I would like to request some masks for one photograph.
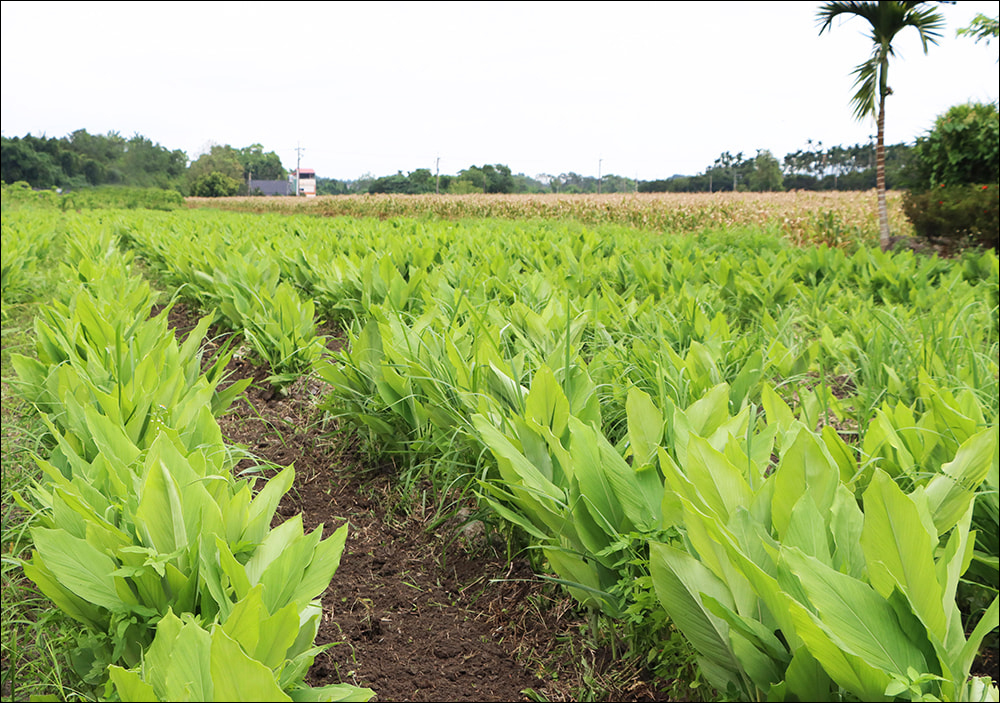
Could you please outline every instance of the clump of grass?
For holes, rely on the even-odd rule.
[[[3,350],[5,379],[2,384],[2,430],[0,434],[0,453],[3,469],[0,479],[0,631],[0,699],[20,701],[46,696],[59,700],[84,700],[91,697],[69,667],[70,654],[75,642],[75,626],[71,619],[53,606],[23,573],[15,559],[29,557],[31,546],[27,531],[33,516],[15,503],[14,494],[26,489],[39,473],[32,457],[43,451],[42,442],[45,429],[38,415],[30,405],[16,397],[6,380],[10,350],[25,332],[8,336],[6,325]]]

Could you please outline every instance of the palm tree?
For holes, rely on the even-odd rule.
[[[877,122],[876,174],[880,243],[883,250],[889,249],[890,239],[885,194],[885,160],[884,137],[885,98],[892,93],[887,81],[889,58],[895,55],[892,42],[898,33],[908,27],[912,27],[918,31],[926,55],[929,43],[936,44],[945,23],[944,18],[936,10],[919,7],[925,2],[904,2],[883,0],[876,2],[826,2],[819,11],[817,17],[821,34],[831,28],[834,18],[842,15],[863,17],[871,26],[870,38],[873,42],[872,56],[854,69],[856,92],[851,101],[856,119],[875,117]]]

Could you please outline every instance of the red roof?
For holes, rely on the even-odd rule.
[[[304,169],[298,169],[298,174],[299,176],[308,175],[314,175],[315,171],[311,169],[302,168]],[[295,173],[294,170],[293,173]]]

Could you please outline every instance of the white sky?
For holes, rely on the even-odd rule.
[[[871,53],[864,19],[844,20],[819,37],[815,17],[820,2],[328,2],[2,2],[0,128],[4,136],[63,136],[82,128],[95,135],[114,130],[128,138],[137,133],[193,159],[213,142],[240,147],[260,143],[294,169],[297,144],[304,149],[301,163],[326,178],[353,179],[367,172],[379,176],[426,167],[450,175],[473,164],[501,163],[530,176],[568,172],[614,174],[646,180],[701,172],[724,151],[753,155],[758,148],[770,149],[779,160],[812,139],[826,146],[866,143],[876,125],[852,119],[852,69]],[[886,143],[911,142],[950,106],[970,100],[998,101],[998,41],[977,43],[954,34],[979,12],[996,17],[1000,2],[962,2],[938,7],[948,22],[943,38],[924,56],[915,30],[898,36],[888,78],[894,93],[887,102]]]

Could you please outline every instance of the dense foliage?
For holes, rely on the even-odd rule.
[[[240,188],[240,182],[233,178],[218,171],[214,171],[198,176],[192,182],[190,186],[190,195],[197,197],[224,197],[238,195]]]
[[[998,189],[1000,185],[1000,114],[996,103],[983,104],[971,102],[954,106],[938,117],[932,129],[918,139],[913,151],[917,180],[904,200],[904,211],[919,239],[953,249],[972,245],[996,249],[998,245]]]
[[[313,300],[320,315],[350,324],[349,343],[334,359],[305,355],[334,389],[329,408],[397,463],[404,486],[425,479],[444,486],[471,480],[478,497],[532,549],[536,568],[554,575],[584,605],[616,622],[657,664],[663,609],[701,654],[703,675],[721,692],[738,699],[938,698],[952,701],[991,693],[989,680],[968,680],[973,654],[997,624],[995,545],[974,536],[996,532],[996,257],[989,253],[951,262],[861,248],[851,254],[824,248],[796,249],[760,230],[727,228],[684,237],[656,236],[618,226],[543,222],[239,218],[206,212],[197,217],[151,216],[130,226],[128,244],[198,301],[227,300],[236,270],[241,280],[295,282],[290,312]],[[309,350],[308,326],[283,325],[272,332],[270,345]],[[224,306],[241,327],[256,304],[266,311],[277,306],[241,293]],[[976,563],[975,598],[958,593],[961,574],[971,581]],[[273,370],[289,356],[272,353]]]
[[[110,184],[150,187],[171,188],[178,185],[187,167],[187,155],[181,150],[170,150],[138,134],[127,140],[115,131],[104,135],[92,135],[83,130],[77,130],[67,137],[59,138],[35,137],[30,134],[22,138],[4,136],[0,145],[0,178],[7,184],[25,180],[34,188],[74,188]]]
[[[937,118],[933,127],[926,135],[918,138],[914,151],[921,178],[918,189],[975,184],[1000,184],[1000,114],[996,103],[967,103],[954,106]]]
[[[348,531],[346,523],[324,540],[322,524],[307,534],[298,515],[271,529],[280,498],[292,487],[294,470],[288,466],[265,484],[234,476],[241,453],[225,444],[216,420],[247,386],[249,379],[222,387],[233,350],[225,346],[203,367],[203,342],[214,315],[205,316],[182,344],[168,325],[169,304],[153,316],[154,295],[147,280],[131,272],[132,253],[117,247],[117,222],[103,213],[61,213],[24,208],[5,212],[3,227],[4,268],[19,273],[24,263],[7,255],[30,257],[51,238],[60,238],[68,255],[60,267],[70,283],[67,296],[38,306],[33,355],[11,355],[19,390],[41,414],[52,451],[37,459],[41,474],[15,501],[30,514],[30,558],[11,558],[47,597],[78,624],[70,662],[78,678],[127,700],[369,700],[372,691],[340,684],[312,689],[302,683],[313,658],[326,647],[314,645],[322,609],[319,602],[339,564]]]
[[[62,138],[35,137],[29,134],[24,137],[3,137],[0,146],[0,179],[7,184],[24,181],[34,188],[76,189],[104,185],[118,185],[179,190],[185,194],[190,193],[198,179],[218,172],[236,181],[237,190],[227,194],[246,193],[248,179],[269,180],[283,179],[286,173],[276,153],[264,151],[260,143],[239,149],[226,145],[214,145],[189,165],[187,154],[181,150],[170,150],[138,134],[127,140],[115,131],[104,135],[92,135],[82,129]]]
[[[203,372],[195,357],[202,327],[180,348],[162,332],[163,315],[148,320],[148,289],[120,266],[135,255],[188,302],[218,314],[271,369],[276,386],[311,369],[332,385],[327,407],[374,452],[391,453],[402,485],[468,486],[516,548],[526,546],[537,570],[559,581],[666,677],[665,638],[680,630],[699,652],[702,676],[724,696],[743,699],[966,699],[997,694],[988,679],[968,679],[975,652],[997,626],[996,543],[977,537],[997,532],[997,258],[991,251],[951,261],[868,248],[793,247],[770,220],[788,219],[777,207],[761,222],[739,226],[720,219],[731,205],[751,201],[748,212],[792,196],[707,195],[687,203],[676,221],[702,224],[684,236],[617,224],[556,220],[331,219],[202,211],[90,213],[4,210],[5,291],[54,238],[72,250],[70,278],[87,282],[71,303],[54,304],[39,324],[36,358],[16,362],[23,389],[48,419],[59,450],[43,464],[47,477],[27,496],[41,516],[31,533],[37,553],[20,565],[61,608],[85,624],[86,675],[96,680],[107,670],[122,699],[183,698],[181,654],[200,663],[187,696],[226,691],[235,678],[218,676],[225,660],[261,690],[298,696],[315,612],[307,604],[327,580],[343,542],[304,534],[293,519],[267,533],[273,502],[289,485],[283,473],[256,496],[228,471],[235,457],[220,448],[213,418],[239,390],[218,391],[218,365]],[[348,344],[332,357],[316,334],[316,315],[345,325]],[[264,633],[278,630],[290,646],[264,647]],[[478,195],[468,200],[509,206],[512,197]]]
[[[25,206],[43,208],[70,210],[97,209],[138,209],[171,210],[183,207],[185,203],[183,196],[177,191],[158,188],[147,188],[124,186],[100,186],[75,190],[61,194],[53,190],[32,190],[28,183],[21,181],[8,185],[2,184],[4,210]]]
[[[959,185],[947,186],[943,184],[939,187],[918,192],[909,192],[904,196],[903,210],[913,225],[916,236],[929,242],[946,245],[950,249],[977,246],[997,250],[1000,237],[1000,202],[998,198],[996,185]]]

